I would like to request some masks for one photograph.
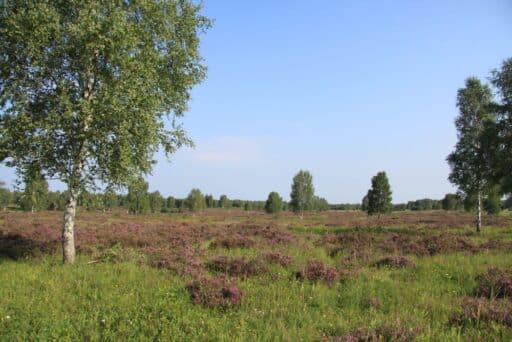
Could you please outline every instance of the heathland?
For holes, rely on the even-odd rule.
[[[159,339],[186,340],[317,340],[340,341],[376,340],[397,341],[424,340],[511,340],[512,336],[512,218],[507,211],[497,216],[484,216],[481,234],[474,231],[474,215],[456,211],[395,212],[378,217],[355,211],[307,212],[303,218],[288,212],[275,216],[260,212],[235,209],[210,209],[197,213],[130,215],[120,210],[111,212],[80,212],[77,217],[76,236],[78,256],[75,265],[62,264],[60,241],[61,213],[43,212],[32,214],[20,212],[2,212],[0,218],[0,340],[150,340]]]

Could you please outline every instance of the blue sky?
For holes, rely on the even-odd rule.
[[[457,113],[455,105],[456,92],[468,76],[487,77],[490,70],[499,66],[503,59],[512,56],[512,4],[509,0],[483,1],[244,1],[204,0],[204,13],[215,20],[214,27],[203,36],[202,52],[209,69],[207,81],[194,89],[189,111],[182,122],[196,144],[196,149],[181,149],[168,163],[161,155],[149,180],[151,190],[159,190],[162,194],[184,197],[194,186],[217,197],[224,193],[230,198],[265,199],[270,191],[277,191],[288,200],[292,176],[300,169],[309,170],[313,175],[317,195],[327,198],[332,203],[359,202],[369,188],[371,177],[381,170],[387,171],[393,191],[394,203],[427,197],[440,199],[445,193],[456,191],[447,180],[449,169],[445,160],[457,140],[453,121]],[[1,166],[0,178],[10,183],[14,180],[13,172]]]

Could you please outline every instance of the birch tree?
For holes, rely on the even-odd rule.
[[[468,78],[465,83],[465,87],[458,90],[457,99],[457,106],[460,112],[455,121],[455,125],[457,130],[458,140],[454,150],[447,159],[451,169],[449,180],[458,187],[459,191],[467,198],[476,197],[476,231],[480,232],[482,223],[481,216],[483,195],[490,184],[490,159],[485,139],[487,126],[495,121],[495,116],[490,109],[492,98],[492,93],[489,87],[483,84],[476,78]]]
[[[81,190],[98,181],[108,185],[123,186],[135,175],[148,173],[154,163],[151,156],[160,148],[169,155],[182,145],[191,143],[177,119],[186,111],[191,88],[205,78],[205,67],[199,53],[200,36],[210,25],[209,20],[201,15],[201,7],[191,0],[111,0],[107,1],[5,0],[0,3],[0,160],[9,166],[21,168],[28,164],[38,164],[46,179],[57,178],[67,185],[68,193],[62,233],[63,258],[65,262],[73,263],[75,259],[74,229],[77,199]]]

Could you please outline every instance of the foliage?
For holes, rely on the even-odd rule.
[[[230,208],[231,206],[231,202],[226,195],[221,195],[219,199],[218,206],[221,208]]]
[[[512,100],[512,58],[509,58],[502,62],[501,68],[494,70],[491,74],[491,83],[494,87],[497,93],[498,101],[493,104],[493,111],[497,117],[497,121],[496,125],[489,125],[487,135],[491,140],[491,152],[492,160],[490,168],[493,173],[493,180],[497,180],[501,185],[503,192],[510,194],[512,191]]]
[[[484,200],[483,205],[484,208],[487,213],[495,215],[500,213],[502,209],[502,197],[501,190],[499,186],[493,186],[486,192],[486,196]]]
[[[312,208],[314,193],[313,178],[310,172],[301,170],[294,176],[292,183],[291,190],[290,198],[291,196],[290,206],[294,212],[299,212],[302,217],[304,210],[311,210]]]
[[[442,200],[442,208],[445,210],[461,210],[463,206],[463,204],[462,200],[459,195],[455,194],[446,194],[444,198]]]
[[[370,189],[368,192],[363,198],[361,202],[361,210],[367,212],[368,212],[369,206],[369,199]]]
[[[33,166],[28,169],[23,170],[23,175],[22,175],[25,186],[23,190],[22,195],[20,199],[19,204],[22,210],[29,211],[38,211],[46,209],[47,205],[48,185],[47,181],[44,178],[37,166]]]
[[[152,213],[158,213],[162,211],[165,201],[163,197],[161,195],[159,191],[158,191],[153,192],[148,194],[149,199],[149,203],[150,209]]]
[[[206,207],[209,208],[214,208],[215,206],[215,201],[212,195],[210,194],[208,195],[206,195],[205,198]]]
[[[128,187],[128,193],[126,199],[130,213],[135,214],[144,214],[149,212],[150,208],[148,193],[148,184],[142,177],[138,177],[131,182]]]
[[[193,212],[198,212],[204,210],[206,207],[205,199],[203,195],[199,189],[192,189],[189,194],[184,203],[185,207],[189,210]]]
[[[12,193],[6,188],[5,183],[0,181],[0,207],[4,210],[5,210],[12,200]]]
[[[368,193],[368,207],[367,211],[369,215],[387,213],[392,210],[392,196],[391,198],[392,193],[386,173],[382,171],[372,178],[372,186]]]
[[[265,211],[270,214],[277,214],[281,212],[283,208],[283,201],[282,199],[277,192],[271,192],[269,194],[265,204]]]

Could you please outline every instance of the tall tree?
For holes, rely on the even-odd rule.
[[[386,173],[383,171],[376,173],[378,174],[371,179],[372,186],[368,193],[368,207],[367,211],[369,215],[378,214],[380,218],[381,213],[389,213],[392,209],[392,193],[391,189]]]
[[[267,213],[276,215],[280,213],[282,211],[283,207],[283,201],[279,194],[276,192],[271,192],[269,194],[265,204],[265,210]]]
[[[476,78],[468,78],[465,83],[465,87],[458,90],[457,98],[457,106],[459,110],[459,114],[455,120],[455,124],[458,134],[458,141],[453,152],[448,156],[447,160],[451,169],[449,180],[458,187],[459,191],[466,197],[476,197],[476,229],[479,233],[481,229],[481,213],[483,192],[489,187],[490,171],[490,154],[486,147],[485,133],[488,125],[495,121],[495,115],[492,114],[491,109],[492,92],[488,86],[483,84]]]
[[[74,228],[77,199],[83,188],[98,180],[105,184],[125,185],[134,174],[148,173],[153,165],[152,156],[160,147],[169,155],[182,145],[191,143],[177,120],[186,111],[191,88],[205,78],[205,70],[199,52],[199,36],[210,24],[209,20],[200,14],[201,8],[194,0],[80,1],[37,0],[33,1],[6,0],[1,2],[0,21],[0,159],[10,166],[19,167],[27,163],[37,163],[47,177],[58,178],[66,184],[68,189],[62,234],[63,256],[65,261],[71,263],[75,260]]]
[[[302,219],[305,210],[311,210],[312,208],[314,194],[313,177],[309,171],[300,170],[294,177],[292,181],[292,185],[290,197],[291,197],[290,205],[294,212],[299,212]]]

